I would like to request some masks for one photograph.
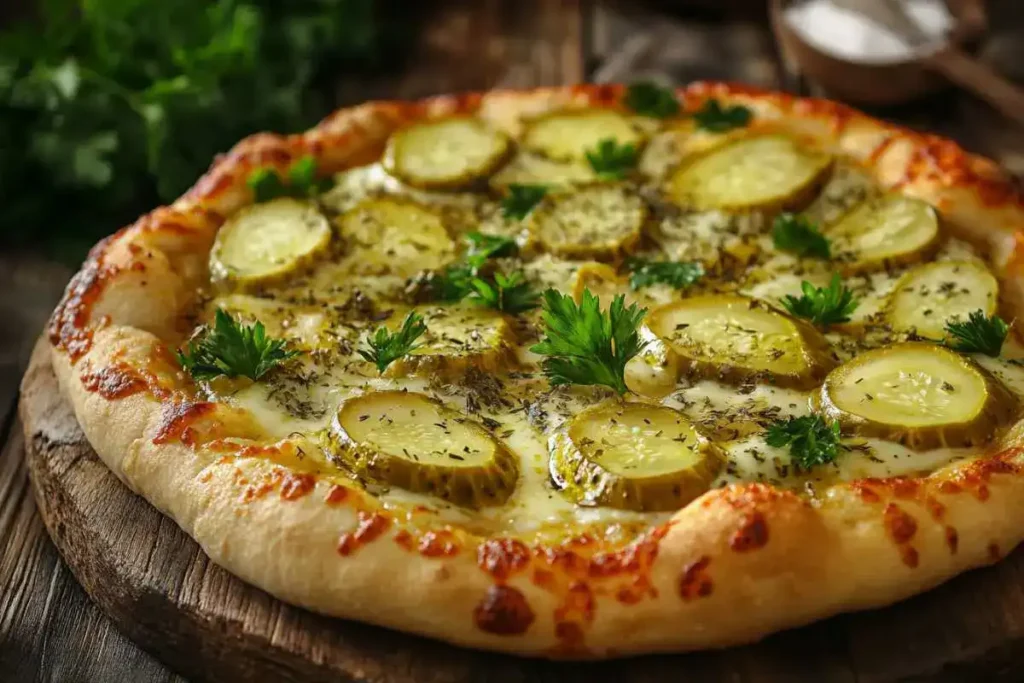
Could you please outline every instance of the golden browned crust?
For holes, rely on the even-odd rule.
[[[835,485],[811,500],[761,484],[736,485],[710,492],[623,547],[584,536],[554,546],[478,536],[458,528],[438,528],[383,509],[367,494],[299,467],[287,467],[294,445],[258,446],[262,428],[243,411],[197,399],[164,340],[181,339],[181,316],[204,278],[206,257],[221,219],[249,201],[244,179],[257,166],[285,167],[294,158],[313,153],[327,173],[376,159],[389,133],[410,121],[473,111],[513,133],[522,115],[598,103],[616,107],[622,86],[582,86],[440,97],[415,103],[375,102],[336,112],[310,131],[296,136],[256,135],[237,144],[174,206],[158,209],[99,244],[70,284],[49,325],[54,367],[89,440],[112,471],[196,538],[211,558],[242,578],[290,602],[324,613],[368,621],[476,647],[555,657],[599,657],[730,645],[843,611],[883,605],[927,589],[964,570],[995,561],[1024,538],[1024,427],[1018,425],[998,450],[918,478],[862,480]],[[860,161],[883,184],[936,205],[951,232],[983,248],[1001,280],[1004,311],[1012,318],[1024,305],[1024,209],[1011,184],[990,161],[969,155],[950,141],[897,128],[830,101],[805,99],[721,83],[698,83],[678,92],[689,110],[710,96],[753,107],[757,125],[781,128]]]

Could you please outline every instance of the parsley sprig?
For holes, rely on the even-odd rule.
[[[518,250],[518,245],[514,239],[500,235],[490,235],[477,232],[471,232],[464,235],[469,247],[465,259],[466,264],[472,268],[477,269],[490,259],[514,255]]]
[[[420,315],[414,311],[410,311],[397,332],[391,333],[385,325],[380,327],[366,340],[369,348],[357,350],[359,354],[367,361],[375,364],[379,373],[383,373],[391,363],[403,357],[417,348],[416,340],[426,332],[427,327]]]
[[[791,252],[802,257],[814,257],[827,260],[831,258],[831,250],[829,241],[807,217],[787,213],[783,213],[776,217],[773,223],[773,244],[778,249]]]
[[[837,458],[842,447],[840,440],[840,426],[838,422],[829,423],[818,414],[799,417],[791,417],[783,421],[777,421],[769,427],[766,436],[766,442],[773,447],[788,447],[793,461],[803,469],[808,470],[816,466],[833,462]]]
[[[630,109],[639,114],[655,118],[667,118],[677,115],[681,108],[672,88],[663,87],[648,81],[630,84],[623,99],[623,104]]]
[[[501,202],[502,216],[510,220],[521,220],[526,217],[535,206],[541,201],[548,191],[547,186],[535,184],[519,184],[513,183],[508,186],[508,193]]]
[[[603,385],[611,388],[621,395],[628,391],[624,378],[626,363],[641,352],[646,344],[640,339],[639,326],[647,311],[633,304],[626,308],[623,295],[617,295],[606,313],[601,310],[599,299],[585,288],[581,302],[578,307],[572,297],[550,288],[543,293],[544,340],[530,348],[533,352],[546,356],[543,363],[545,373],[553,385]]]
[[[469,294],[469,299],[480,301],[490,308],[512,314],[517,314],[538,307],[540,296],[525,279],[522,273],[513,273],[510,277],[500,273],[495,273],[493,279],[472,278],[470,284],[474,291]]]
[[[331,178],[317,178],[317,166],[315,158],[311,156],[306,156],[297,160],[290,165],[284,178],[273,168],[266,167],[257,169],[250,174],[247,183],[257,204],[282,197],[290,197],[303,198],[314,197],[330,189],[333,184]]]
[[[736,128],[743,127],[749,124],[753,115],[750,109],[742,105],[722,106],[717,99],[712,98],[705,101],[702,107],[692,115],[699,128],[712,132],[725,132]]]
[[[631,288],[635,290],[661,283],[667,284],[676,289],[685,289],[700,279],[704,274],[704,268],[698,262],[656,262],[638,258],[634,258],[627,261],[627,268],[631,271],[630,282]]]
[[[821,327],[849,321],[850,315],[856,308],[859,302],[853,295],[852,291],[844,286],[838,273],[834,273],[827,287],[817,287],[806,281],[801,282],[802,296],[798,297],[786,295],[782,301],[783,306],[794,316],[804,318]]]
[[[586,157],[591,167],[601,179],[615,180],[624,178],[630,170],[634,168],[638,159],[638,150],[634,144],[620,144],[613,138],[606,138],[599,141],[596,147],[585,152]]]
[[[952,321],[947,323],[945,329],[952,339],[947,342],[952,349],[965,353],[980,353],[994,357],[998,357],[1009,330],[1009,325],[997,315],[987,316],[980,309],[970,313],[966,321]]]
[[[208,380],[223,375],[231,378],[242,376],[258,381],[273,367],[297,355],[298,351],[286,350],[284,340],[267,338],[264,325],[258,321],[252,325],[243,325],[222,309],[216,309],[214,328],[204,330],[197,339],[188,341],[185,351],[177,351],[177,357],[183,368],[198,380]]]

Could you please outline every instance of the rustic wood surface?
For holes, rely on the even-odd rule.
[[[203,680],[296,680],[279,665],[289,660],[312,680],[407,681],[844,681],[934,680],[947,681],[1024,680],[1024,553],[1018,551],[997,566],[960,577],[930,594],[883,611],[843,617],[730,652],[567,667],[468,652],[386,632],[327,620],[280,605],[260,592],[242,587],[206,560],[187,537],[120,486],[81,444],[79,432],[53,393],[45,366],[32,373],[40,388],[24,404],[36,421],[28,426],[36,448],[36,480],[62,553],[72,548],[77,573],[113,621],[89,599],[48,538],[27,480],[22,431],[14,412],[18,384],[36,336],[70,271],[17,253],[0,255],[0,448],[0,681],[166,682],[186,680],[136,646],[115,624],[152,651],[177,652],[171,668]],[[394,80],[341,84],[338,95],[347,102],[374,97],[414,97],[444,91],[652,77],[679,83],[699,78],[725,78],[806,94],[818,90],[780,57],[755,1],[649,3],[570,0],[464,1],[444,4],[434,11],[408,71]],[[1024,173],[1024,135],[982,104],[963,94],[948,93],[880,115],[958,139],[968,148],[995,158],[1016,174]],[[981,56],[1023,81],[1024,15],[1017,0],[991,0],[993,34],[981,45]],[[231,664],[220,649],[229,646],[239,653],[232,671],[215,668]],[[206,630],[198,640],[184,628],[189,624]]]

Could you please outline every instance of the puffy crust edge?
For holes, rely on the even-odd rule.
[[[1024,508],[1020,425],[999,451],[928,475],[841,483],[808,500],[758,483],[711,491],[623,548],[606,548],[593,539],[579,537],[554,548],[505,538],[484,538],[382,510],[376,501],[336,479],[275,465],[273,448],[225,447],[224,435],[258,438],[261,430],[248,415],[197,400],[163,342],[183,333],[181,315],[205,275],[205,257],[222,218],[249,201],[244,179],[255,166],[283,167],[304,154],[314,154],[327,173],[376,159],[389,132],[411,121],[473,111],[512,133],[520,117],[564,107],[617,104],[622,86],[577,86],[445,96],[417,102],[373,102],[336,112],[308,132],[294,136],[255,135],[234,146],[173,206],[160,208],[97,245],[69,285],[48,327],[55,371],[90,442],[113,472],[192,535],[216,563],[280,598],[323,613],[375,623],[475,647],[544,656],[590,658],[732,645],[840,612],[884,605],[927,589],[969,568],[995,561],[1022,540]],[[696,83],[678,92],[689,109],[711,96],[755,108],[758,124],[783,128],[859,160],[881,183],[935,204],[951,232],[984,248],[999,275],[1008,312],[1020,311],[1024,302],[1024,208],[1010,181],[991,162],[968,154],[948,140],[891,126],[831,101],[804,99],[723,83]]]

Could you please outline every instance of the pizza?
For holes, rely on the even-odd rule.
[[[69,284],[48,328],[56,374],[91,445],[113,473],[192,536],[216,563],[280,599],[316,611],[479,648],[554,658],[596,658],[730,646],[839,613],[891,604],[1007,554],[1024,537],[1023,347],[1010,329],[1022,302],[1024,210],[1011,182],[992,164],[941,138],[903,130],[838,104],[720,83],[697,83],[685,88],[582,86],[443,96],[416,102],[373,102],[338,111],[306,133],[252,136],[218,159],[188,193],[99,243]]]

